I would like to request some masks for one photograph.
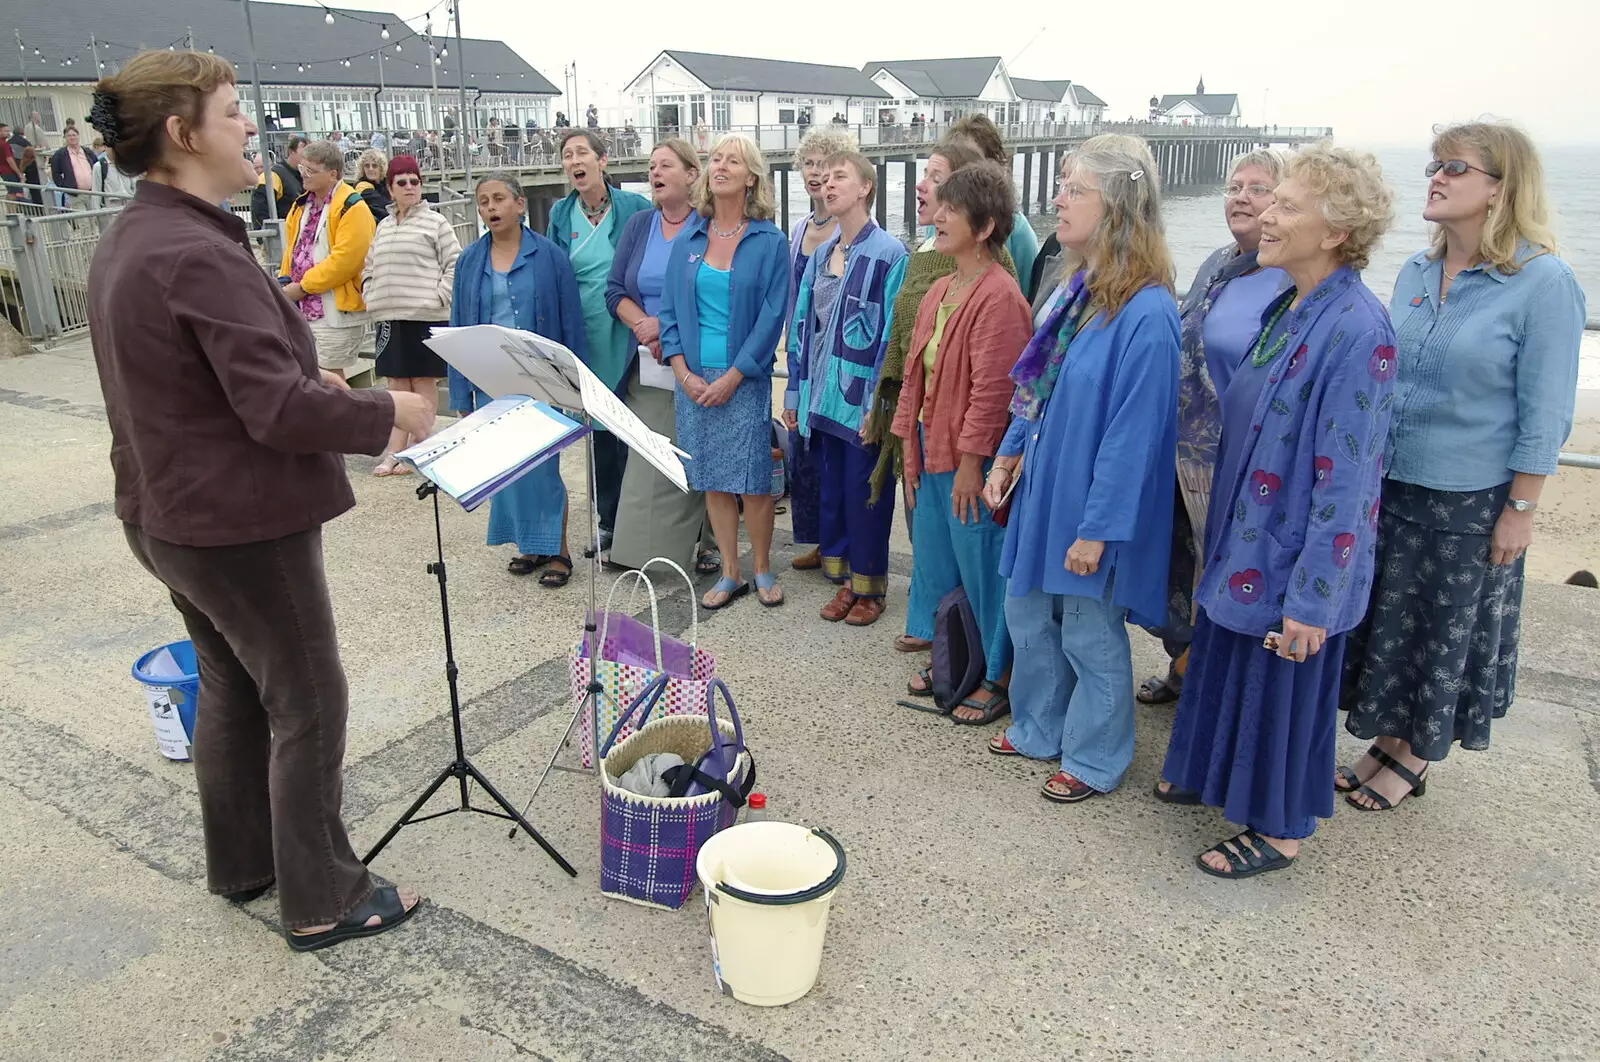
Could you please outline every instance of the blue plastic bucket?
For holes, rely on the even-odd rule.
[[[194,731],[198,681],[196,658],[192,642],[185,640],[158,647],[141,656],[132,666],[132,676],[143,688],[159,751],[170,760],[188,761]]]

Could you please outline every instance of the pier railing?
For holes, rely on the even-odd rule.
[[[920,122],[916,123],[788,124],[734,125],[720,130],[704,125],[664,127],[606,126],[591,129],[605,146],[609,157],[618,160],[644,160],[660,140],[679,136],[704,154],[723,133],[737,133],[753,139],[769,156],[793,153],[811,128],[836,128],[850,133],[862,147],[877,153],[904,146],[909,152],[936,143],[949,129],[949,123]],[[462,171],[465,153],[475,172],[501,168],[524,169],[560,168],[560,141],[570,130],[566,128],[531,131],[505,126],[492,140],[482,133],[405,131],[387,136],[385,154],[415,157],[422,172],[441,175]],[[1128,133],[1162,141],[1237,140],[1296,143],[1332,136],[1332,127],[1192,125],[1143,122],[1078,122],[1037,121],[998,124],[1003,139],[1010,145],[1034,145],[1084,139],[1102,132]],[[360,155],[372,145],[369,135],[342,134],[347,173],[353,175]],[[276,159],[289,133],[275,133],[268,136],[269,158]],[[327,133],[311,132],[299,134],[315,139],[325,138]]]
[[[27,340],[45,345],[88,329],[88,272],[102,234],[113,225],[127,197],[95,194],[94,200],[115,204],[88,210],[64,209],[47,196],[45,205],[5,203],[0,220],[0,309]],[[249,206],[234,202],[229,208],[245,222],[258,261],[269,274],[275,275],[281,259],[281,224],[254,229]],[[479,237],[479,224],[474,202],[452,195],[432,205],[449,220],[464,248]]]

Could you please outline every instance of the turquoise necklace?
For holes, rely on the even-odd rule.
[[[1252,366],[1259,368],[1270,362],[1286,348],[1288,340],[1288,334],[1286,330],[1269,349],[1264,349],[1266,342],[1284,314],[1289,308],[1293,300],[1284,301],[1274,313],[1252,347],[1250,359]]]

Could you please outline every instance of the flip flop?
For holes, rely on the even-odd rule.
[[[707,593],[723,593],[728,595],[722,602],[715,604],[708,603],[703,597],[701,603],[701,607],[709,611],[719,610],[728,606],[740,598],[748,594],[750,590],[750,584],[746,582],[736,582],[732,579],[725,576],[720,578]]]
[[[329,930],[313,934],[298,934],[287,930],[285,934],[289,945],[295,952],[308,952],[332,946],[347,940],[380,934],[394,928],[408,920],[416,913],[420,900],[408,910],[404,906],[395,887],[386,886],[375,889],[370,897]],[[365,924],[375,915],[381,921],[375,925]]]
[[[770,572],[757,573],[754,577],[758,600],[763,607],[773,608],[782,606],[786,600],[774,574]],[[762,592],[777,589],[779,594],[777,600],[768,600]]]
[[[893,647],[897,652],[909,654],[931,650],[932,642],[924,639],[914,638],[907,634],[902,634],[894,639]]]

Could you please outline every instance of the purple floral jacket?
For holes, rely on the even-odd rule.
[[[1366,611],[1373,572],[1382,459],[1396,383],[1395,335],[1385,309],[1351,269],[1341,267],[1285,316],[1290,339],[1261,392],[1253,418],[1253,434],[1238,482],[1213,484],[1212,505],[1225,505],[1223,520],[1195,597],[1213,622],[1241,634],[1260,635],[1279,628],[1283,615],[1338,635],[1356,626]],[[1267,308],[1263,321],[1296,292],[1290,288]]]

